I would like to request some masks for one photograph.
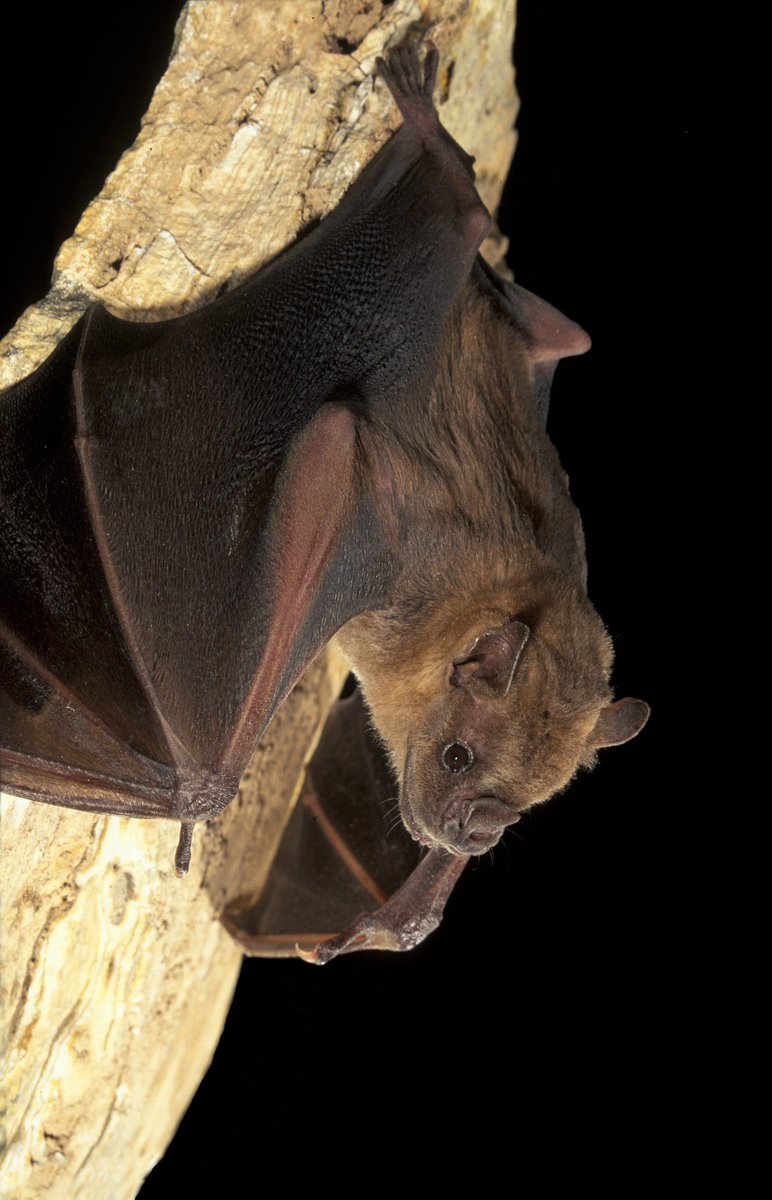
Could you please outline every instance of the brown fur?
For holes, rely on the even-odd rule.
[[[446,329],[439,370],[420,404],[412,400],[404,422],[391,413],[362,431],[362,448],[377,486],[373,501],[405,566],[391,607],[354,618],[337,637],[362,684],[376,725],[389,750],[401,786],[403,814],[416,837],[455,848],[441,831],[442,816],[461,794],[494,794],[513,814],[563,789],[579,767],[593,762],[592,735],[602,709],[609,704],[612,648],[602,623],[586,596],[586,565],[581,524],[556,453],[539,420],[533,394],[531,349],[512,323],[506,320],[472,277],[462,292]],[[454,663],[478,635],[518,618],[532,631],[507,696],[472,695],[449,682]],[[474,768],[455,777],[442,769],[437,756],[443,745],[456,741],[467,743],[475,750]]]

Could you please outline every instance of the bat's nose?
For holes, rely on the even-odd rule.
[[[445,813],[442,825],[443,841],[463,854],[482,854],[498,841],[506,827],[517,822],[520,818],[517,812],[493,795],[459,795],[449,806]]]

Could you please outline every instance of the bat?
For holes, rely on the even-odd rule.
[[[367,946],[407,947],[436,924],[446,894],[470,856],[486,852],[525,809],[562,789],[599,748],[635,737],[649,715],[643,701],[610,699],[611,642],[588,599],[581,524],[545,426],[552,374],[559,359],[588,349],[586,334],[551,306],[491,272],[477,252],[491,221],[476,192],[471,160],[440,124],[432,102],[438,55],[429,46],[422,75],[415,52],[402,46],[379,68],[403,114],[403,124],[320,225],[241,286],[196,313],[152,325],[120,321],[95,305],[37,371],[1,397],[0,763],[8,790],[33,799],[92,811],[179,820],[178,872],[189,863],[193,823],[214,817],[231,801],[253,747],[305,667],[335,634],[361,683],[396,779],[406,828],[427,853],[375,920],[365,917],[311,954],[315,961]]]

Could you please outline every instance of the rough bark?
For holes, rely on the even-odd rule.
[[[191,873],[178,881],[171,867],[179,827],[171,823],[105,818],[3,796],[0,825],[3,1093],[0,1102],[8,1143],[0,1173],[3,1194],[23,1198],[132,1197],[167,1145],[215,1050],[236,981],[241,956],[216,919],[227,900],[261,888],[327,709],[338,691],[346,670],[332,650],[307,673],[270,728],[244,776],[238,798],[216,823],[196,829]],[[440,92],[443,121],[477,160],[479,190],[494,211],[513,151],[515,100],[510,63],[515,0],[400,0],[385,6],[378,0],[232,0],[193,0],[182,12],[169,68],[157,88],[141,130],[57,257],[51,294],[27,311],[0,346],[0,386],[7,386],[36,367],[89,303],[99,299],[120,316],[153,320],[206,304],[224,282],[235,283],[287,244],[304,223],[328,211],[400,120],[384,86],[372,86],[375,57],[411,30],[431,28],[442,57]]]

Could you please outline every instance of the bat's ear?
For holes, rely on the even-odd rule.
[[[525,342],[528,356],[533,364],[556,363],[561,359],[585,353],[591,346],[591,338],[580,326],[544,300],[513,281],[503,279],[478,255],[478,263],[481,269],[477,277],[481,281],[488,294],[494,297],[503,313],[517,327]]]
[[[531,376],[534,402],[542,425],[546,425],[552,379],[557,363],[563,358],[582,354],[590,348],[591,342],[586,332],[578,325],[545,301],[513,281],[505,280],[478,254],[475,266],[475,278],[478,284],[494,303],[501,314],[519,333]]]
[[[649,705],[639,699],[625,698],[603,708],[589,740],[589,745],[595,748],[600,748],[622,744],[632,739],[642,730],[650,715]]]
[[[530,634],[529,628],[522,621],[512,620],[504,625],[480,634],[462,656],[453,661],[453,669],[450,679],[452,685],[465,688],[473,695],[481,698],[492,694],[501,698],[508,693],[518,662]]]
[[[585,353],[591,346],[590,337],[580,326],[544,300],[514,282],[505,281],[507,303],[513,314],[516,323],[525,337],[529,357],[534,364],[555,363],[561,359]]]

